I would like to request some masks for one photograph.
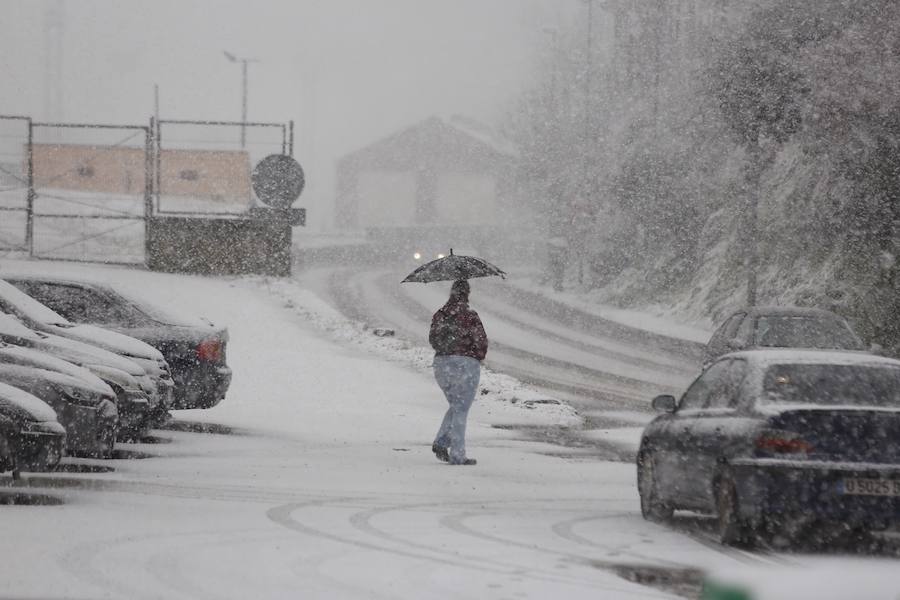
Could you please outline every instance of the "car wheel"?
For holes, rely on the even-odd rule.
[[[660,499],[656,487],[656,482],[654,470],[654,460],[652,454],[648,452],[642,452],[638,458],[638,487],[642,516],[648,520],[658,522],[670,520],[674,511],[672,507]]]
[[[105,459],[109,459],[113,457],[115,445],[117,437],[117,428],[114,426],[106,428],[101,434],[100,439],[100,458]]]
[[[716,486],[716,505],[718,524],[719,541],[725,545],[743,546],[750,545],[752,541],[749,528],[745,522],[741,519],[739,509],[739,499],[735,483],[731,474],[726,471],[719,476]]]

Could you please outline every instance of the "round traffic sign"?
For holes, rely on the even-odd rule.
[[[260,201],[275,208],[289,208],[294,201],[300,196],[305,184],[305,176],[303,170],[298,162],[288,155],[275,154],[266,157],[257,164],[251,175],[251,181],[253,189]]]

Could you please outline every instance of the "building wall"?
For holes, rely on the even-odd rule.
[[[144,148],[115,147],[68,144],[33,144],[34,178],[36,187],[116,194],[142,194],[145,188],[146,156]],[[246,152],[183,150],[163,150],[160,159],[160,190],[163,195],[185,196],[224,201],[249,200],[251,191],[249,158]]]
[[[36,188],[48,188],[107,193],[143,193],[145,186],[145,150],[141,148],[112,147],[60,144],[33,144],[34,182]]]
[[[250,160],[247,152],[230,151],[167,150],[163,149],[160,160],[161,176],[161,194],[204,198],[227,201],[248,201],[251,193]]]

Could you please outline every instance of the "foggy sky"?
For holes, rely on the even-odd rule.
[[[45,12],[49,1],[6,0],[1,3],[0,50],[3,56],[0,113],[79,122],[146,123],[153,112],[153,84],[160,84],[160,113],[163,118],[239,120],[241,108],[241,66],[226,61],[223,50],[261,61],[250,65],[248,120],[296,121],[296,155],[308,172],[309,186],[297,205],[309,206],[311,227],[329,226],[333,163],[337,157],[431,115],[466,114],[494,124],[522,88],[547,40],[543,30],[583,10],[582,0],[292,0],[244,1],[156,0],[152,1],[86,0],[64,2],[65,25],[62,40],[62,114],[47,114]]]

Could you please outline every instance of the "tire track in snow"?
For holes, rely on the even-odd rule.
[[[359,540],[304,524],[294,517],[295,512],[302,509],[304,505],[295,503],[275,507],[268,510],[266,515],[275,522],[287,528],[312,536],[353,546],[361,549],[391,554],[412,559],[494,574],[520,577],[544,582],[573,585],[585,585],[609,592],[615,592],[623,596],[646,596],[647,593],[581,577],[565,577],[554,571],[501,561],[490,557],[480,556],[466,557],[450,551],[444,551],[427,544],[402,540],[369,527],[364,527],[362,532],[372,535],[381,543]],[[444,503],[428,503],[424,504],[401,504],[362,512],[376,514],[388,511],[403,511],[426,508],[455,508],[456,505]],[[469,504],[482,506],[499,502],[505,507],[516,501],[462,502],[459,506]],[[370,517],[358,517],[356,522],[361,523]],[[400,544],[399,548],[382,543]],[[577,562],[582,563],[583,557],[577,556]],[[503,508],[497,508],[496,513],[503,512]]]

